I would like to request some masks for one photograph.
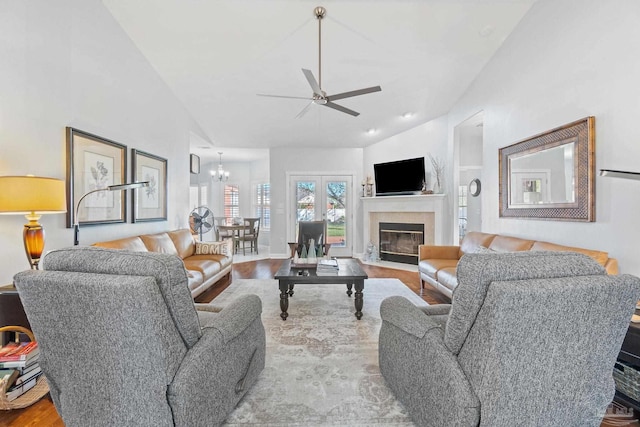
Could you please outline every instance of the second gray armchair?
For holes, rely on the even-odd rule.
[[[384,378],[418,426],[532,426],[598,426],[614,394],[613,367],[640,294],[640,279],[627,275],[613,276],[605,274],[605,269],[588,256],[566,252],[521,252],[497,254],[466,254],[458,264],[458,285],[454,291],[451,305],[431,306],[420,310],[403,297],[391,297],[381,303],[382,324],[379,342],[379,364]]]

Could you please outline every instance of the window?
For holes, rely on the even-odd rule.
[[[199,184],[197,185],[190,186],[189,196],[189,200],[190,206],[194,209],[200,206],[207,206],[207,197],[208,187],[205,185]]]
[[[230,218],[239,217],[239,190],[238,185],[225,185],[224,190],[224,217]]]
[[[256,217],[260,218],[261,227],[268,229],[270,228],[270,183],[263,183],[256,186],[255,201],[255,213]]]

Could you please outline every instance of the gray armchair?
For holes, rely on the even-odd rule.
[[[386,298],[381,305],[382,324],[379,342],[379,363],[383,376],[418,426],[598,426],[614,394],[613,367],[640,294],[640,279],[628,275],[606,276],[604,268],[587,256],[568,252],[529,252],[496,254],[467,254],[458,263],[458,286],[454,292],[451,305],[418,308],[402,297]]]
[[[66,426],[219,426],[255,381],[264,366],[265,350],[265,334],[261,319],[261,301],[255,294],[239,298],[223,309],[196,310],[187,285],[187,276],[181,260],[174,255],[82,247],[53,251],[44,258],[44,271],[27,271],[16,275],[14,280],[41,351],[40,363],[51,389],[51,397]]]

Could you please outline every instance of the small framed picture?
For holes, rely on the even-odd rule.
[[[133,222],[163,221],[167,219],[167,159],[162,158],[136,149],[132,149],[132,174],[133,182],[149,182],[148,186],[133,190],[132,203],[133,201]]]
[[[200,172],[200,157],[194,154],[190,154],[190,173],[193,174],[199,174]]]
[[[126,200],[124,191],[108,191],[111,186],[125,183],[127,147],[119,143],[70,127],[66,127],[67,181],[67,228],[73,227],[76,217],[80,225],[90,225],[126,222]]]

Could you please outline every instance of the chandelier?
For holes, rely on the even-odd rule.
[[[221,161],[222,152],[218,152],[219,156],[219,162],[217,171],[211,171],[211,175],[213,180],[217,180],[218,181],[223,182],[228,180],[230,174],[229,171],[225,171],[223,168]]]

